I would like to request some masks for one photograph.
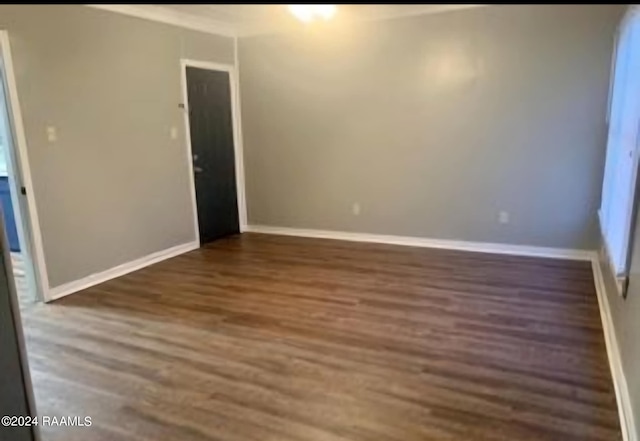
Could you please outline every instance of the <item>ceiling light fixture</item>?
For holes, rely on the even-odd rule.
[[[293,15],[304,23],[309,23],[317,19],[329,20],[336,14],[336,5],[320,4],[322,5],[289,5],[288,8]]]

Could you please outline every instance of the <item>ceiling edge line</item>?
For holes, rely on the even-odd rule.
[[[141,7],[134,5],[130,5],[122,4],[118,5],[114,4],[86,4],[85,6],[96,9],[103,10],[153,21],[207,33],[215,35],[234,38],[239,34],[229,27],[221,24],[218,25],[214,24],[201,23],[193,20],[183,14],[177,13],[167,10],[153,10],[146,6]]]
[[[443,4],[436,7],[433,5],[425,5],[425,9],[417,9],[407,12],[401,12],[393,14],[387,14],[375,17],[353,19],[352,23],[369,23],[379,21],[407,18],[425,15],[432,15],[463,10],[491,6],[490,4]],[[265,26],[259,27],[238,29],[236,33],[236,38],[245,38],[272,35],[280,35],[295,32],[299,29],[292,28],[284,29]]]

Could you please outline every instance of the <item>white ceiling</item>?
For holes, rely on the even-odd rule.
[[[256,34],[288,31],[303,26],[288,11],[286,5],[260,5],[232,4],[226,5],[184,4],[174,5],[88,5],[100,8],[208,32],[231,36],[244,36]],[[481,6],[481,5],[434,4],[429,5],[371,4],[367,5],[338,5],[335,20],[350,21],[376,20],[404,16],[445,12],[450,10]]]

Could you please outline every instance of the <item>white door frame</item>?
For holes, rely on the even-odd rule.
[[[233,65],[186,59],[181,59],[181,80],[184,126],[186,141],[187,161],[190,178],[190,185],[194,222],[194,230],[196,241],[200,243],[196,196],[191,143],[186,70],[187,66],[210,70],[227,72],[229,74],[230,82],[233,139],[234,147],[236,184],[239,226],[240,232],[246,231],[247,218],[246,205],[242,138],[241,134],[240,113],[239,94],[237,70]]]
[[[9,160],[8,169],[12,199],[17,230],[27,270],[30,285],[36,287],[36,294],[39,299],[46,301],[51,300],[49,294],[50,290],[39,220],[34,193],[26,139],[12,59],[9,35],[6,30],[0,30],[0,42],[1,54],[4,65],[6,99],[10,121],[8,129],[12,131],[12,152],[8,156]],[[27,195],[22,195],[19,186],[25,187]]]

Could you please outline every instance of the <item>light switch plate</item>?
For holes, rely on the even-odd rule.
[[[47,138],[48,142],[53,142],[57,141],[57,131],[55,127],[53,126],[47,126],[46,129]]]

